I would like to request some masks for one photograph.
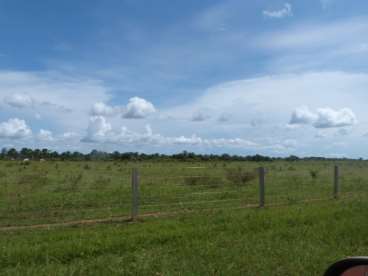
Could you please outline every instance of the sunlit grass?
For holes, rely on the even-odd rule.
[[[266,166],[266,204],[293,204],[310,199],[333,198],[333,163],[325,161],[273,162],[266,163],[242,162],[121,162],[32,162],[28,165],[13,161],[2,161],[0,165],[0,226],[11,225],[26,225],[40,223],[48,223],[90,218],[100,218],[112,216],[129,216],[131,207],[131,171],[133,167],[138,167],[140,175],[140,213],[230,207],[238,207],[257,204],[259,197],[257,177],[249,177],[255,174],[257,167]],[[368,163],[363,161],[348,161],[340,163],[341,177],[341,195],[363,193],[367,191],[368,183]],[[244,183],[240,180],[245,174],[248,178]],[[244,172],[237,177],[236,173],[240,170]]]
[[[341,200],[333,200],[333,162],[273,162],[267,163],[237,162],[144,162],[140,163],[118,162],[33,162],[26,166],[16,161],[0,162],[0,227],[64,222],[76,220],[106,218],[114,216],[129,216],[131,199],[131,169],[137,166],[140,174],[140,214],[162,212],[158,217],[145,217],[136,223],[114,223],[80,227],[56,227],[49,230],[31,229],[1,232],[0,245],[0,274],[9,275],[179,275],[321,275],[328,264],[340,258],[351,255],[368,255],[368,228],[366,216],[368,209],[367,191],[368,183],[368,163],[361,161],[340,162]],[[258,178],[252,178],[243,183],[234,183],[233,178],[227,176],[228,172],[240,169],[250,173],[260,166],[266,167],[266,208],[243,208],[258,203]],[[318,198],[328,200],[306,203],[302,201]]]

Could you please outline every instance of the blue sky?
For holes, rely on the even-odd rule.
[[[85,152],[91,149],[169,153],[187,150],[203,153],[265,154],[279,156],[294,154],[303,156],[318,155],[329,156],[368,157],[367,85],[368,81],[368,3],[364,1],[329,0],[289,1],[268,0],[250,1],[231,0],[227,1],[172,1],[109,0],[39,1],[0,0],[0,140],[3,147],[46,147],[58,150],[77,150]]]

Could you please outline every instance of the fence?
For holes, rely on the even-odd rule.
[[[43,224],[119,216],[130,216],[131,210],[131,182],[130,178],[131,172],[131,167],[126,167],[124,163],[102,162],[69,162],[65,161],[45,162],[32,162],[25,164],[15,161],[0,161],[0,227],[9,226]]]
[[[304,201],[320,199],[330,199],[355,195],[368,194],[368,162],[362,161],[342,161],[334,166],[327,162],[285,162],[279,161],[270,163],[238,162],[198,162],[193,164],[174,162],[149,163],[99,162],[54,162],[32,163],[28,165],[9,161],[0,163],[0,227],[18,225],[29,225],[101,218],[124,217],[136,219],[143,215],[164,212],[197,211],[205,209],[217,209],[255,207],[265,207],[282,204],[293,204]]]
[[[138,178],[138,170],[133,168],[132,177],[132,199],[131,218],[135,220],[138,216],[138,209],[143,214],[155,212],[168,211],[223,208],[232,207],[263,207],[281,204],[291,204],[306,201],[311,201],[329,199],[338,199],[341,194],[339,166],[335,165],[331,171],[330,175],[325,174],[320,176],[321,181],[317,181],[317,176],[318,172],[312,170],[307,172],[312,181],[308,181],[302,178],[308,178],[308,174],[301,174],[298,171],[299,176],[287,175],[273,171],[261,166],[252,173],[257,177],[246,179],[246,174],[243,179],[244,183],[233,186],[219,185],[220,176],[213,175],[209,176],[200,175],[188,176],[160,177],[153,177],[147,176]],[[359,191],[351,187],[355,187],[351,185],[347,189],[343,189],[343,195],[347,196]],[[242,182],[242,176],[239,177],[238,181]],[[155,186],[155,190],[149,187]],[[362,188],[360,192],[364,192]]]

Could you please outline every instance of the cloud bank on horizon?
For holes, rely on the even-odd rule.
[[[330,156],[367,157],[368,112],[366,108],[368,80],[368,31],[367,2],[359,1],[347,9],[340,1],[277,2],[263,1],[252,3],[238,0],[222,1],[190,1],[178,4],[166,3],[166,12],[162,11],[160,1],[147,5],[143,1],[123,2],[106,5],[80,0],[80,6],[69,0],[54,6],[43,0],[31,7],[37,11],[41,6],[50,14],[55,15],[55,22],[42,15],[36,21],[32,13],[22,18],[24,6],[11,2],[6,7],[7,17],[2,20],[4,25],[14,27],[0,31],[5,42],[0,47],[0,139],[4,147],[47,147],[55,150],[88,151],[92,149],[170,153],[185,150],[203,153],[264,154],[282,156],[293,154]],[[29,34],[25,34],[22,24],[29,24]],[[68,15],[69,7],[75,7],[75,14]],[[20,40],[28,44],[27,48],[21,47]],[[28,41],[29,35],[40,39]],[[51,30],[56,35],[52,38],[48,35]],[[13,25],[14,21],[20,21],[19,27]]]

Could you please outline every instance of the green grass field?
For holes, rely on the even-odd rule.
[[[170,275],[320,275],[329,263],[349,255],[368,255],[368,231],[366,215],[368,210],[368,163],[363,161],[340,161],[341,200],[333,200],[333,163],[325,161],[272,162],[263,164],[248,162],[144,162],[138,163],[118,162],[32,162],[28,165],[14,161],[2,161],[0,165],[0,229],[6,227],[66,222],[75,220],[117,217],[129,217],[131,205],[131,171],[134,166],[140,171],[140,214],[169,213],[155,217],[145,217],[134,223],[125,222],[73,227],[56,227],[48,229],[25,229],[0,232],[0,275],[104,275],[108,274]],[[251,178],[244,185],[233,180],[238,168],[251,173],[260,166],[266,167],[266,209],[246,208],[258,203],[258,178]]]

